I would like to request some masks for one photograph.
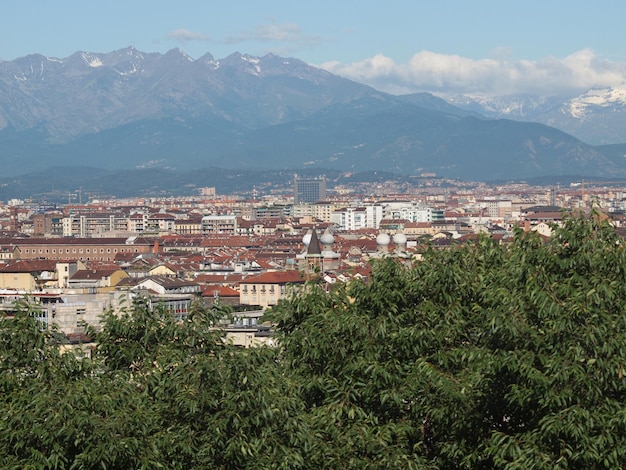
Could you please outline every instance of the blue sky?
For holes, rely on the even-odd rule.
[[[236,51],[259,56],[269,52],[295,57],[338,74],[395,93],[418,91],[492,93],[532,92],[550,95],[565,90],[624,85],[626,81],[626,2],[619,0],[610,1],[554,0],[499,1],[491,0],[454,0],[425,1],[413,0],[362,1],[343,0],[308,2],[273,0],[186,1],[136,0],[98,2],[89,0],[21,0],[5,7],[0,19],[0,60],[10,60],[33,53],[40,53],[50,57],[64,58],[76,51],[106,52],[132,45],[143,52],[164,52],[177,46],[195,59],[210,51],[218,60]]]

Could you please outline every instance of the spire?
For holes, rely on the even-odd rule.
[[[310,242],[308,246],[307,255],[308,256],[321,256],[321,250],[319,240],[315,229],[313,229],[312,232]]]

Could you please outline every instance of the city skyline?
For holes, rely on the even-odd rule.
[[[64,58],[77,51],[106,52],[130,46],[146,52],[162,52],[177,47],[196,59],[208,52],[220,59],[236,51],[257,55],[269,53],[295,57],[338,74],[392,93],[418,92],[523,93],[547,94],[601,87],[621,87],[626,81],[626,54],[621,47],[625,34],[620,23],[626,11],[626,5],[604,0],[591,6],[581,1],[527,2],[513,5],[495,1],[430,3],[390,1],[383,6],[348,2],[332,3],[323,1],[309,7],[284,1],[273,1],[254,4],[238,1],[218,5],[194,1],[179,2],[175,5],[162,1],[151,2],[149,8],[141,3],[112,1],[104,5],[69,0],[61,3],[25,2],[11,6],[11,13],[0,18],[0,60],[6,61],[38,52],[49,57]]]

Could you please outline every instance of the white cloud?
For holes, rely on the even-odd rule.
[[[175,41],[179,43],[186,43],[192,41],[209,41],[210,39],[209,37],[201,33],[191,31],[186,29],[181,28],[170,32],[167,34],[167,38]]]
[[[279,24],[272,22],[273,23],[259,25],[255,34],[257,40],[264,41],[299,42],[302,38],[302,32],[300,28],[297,24]]]
[[[320,66],[331,72],[372,86],[378,89],[396,94],[423,91],[437,93],[473,93],[504,94],[527,93],[542,95],[555,95],[601,87],[626,85],[626,63],[610,61],[597,57],[592,50],[584,49],[564,58],[548,57],[538,61],[522,60],[513,58],[510,50],[500,49],[495,51],[490,58],[476,60],[456,55],[448,55],[425,51],[418,52],[406,63],[398,63],[380,53],[357,63],[343,64],[335,61],[325,63]]]
[[[255,30],[244,31],[235,36],[228,37],[223,42],[227,44],[236,44],[251,41],[255,41],[263,43],[272,43],[274,52],[278,51],[283,52],[292,52],[307,47],[312,47],[324,40],[320,37],[306,34],[301,30],[300,26],[294,23],[278,23],[272,20],[267,23],[258,25]]]

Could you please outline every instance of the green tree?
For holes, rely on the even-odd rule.
[[[0,382],[4,392],[0,400],[0,468],[94,468],[119,469],[142,468],[193,469],[220,468],[295,468],[303,465],[300,437],[304,435],[300,403],[290,389],[290,383],[275,363],[276,350],[262,349],[247,351],[229,345],[214,324],[225,312],[224,307],[208,308],[195,304],[186,320],[176,321],[159,307],[153,308],[140,299],[120,314],[105,313],[103,328],[97,335],[98,344],[93,359],[60,352],[57,335],[41,327],[27,306],[13,319],[0,322]]]
[[[93,358],[62,352],[56,330],[43,328],[24,303],[14,318],[0,320],[0,468],[114,469],[379,468],[454,469],[539,468],[623,468],[626,460],[626,261],[625,243],[608,223],[596,215],[588,219],[570,217],[548,242],[536,234],[519,232],[507,246],[486,237],[450,250],[430,250],[410,268],[391,257],[375,262],[370,279],[339,286],[328,293],[312,281],[302,291],[272,309],[271,316],[278,326],[279,347],[247,350],[232,347],[213,326],[225,309],[195,306],[186,320],[177,322],[163,310],[139,301],[120,314],[106,313]]]
[[[314,288],[274,310],[282,334],[282,363],[294,373],[313,434],[320,437],[329,467],[502,468],[621,468],[626,460],[626,377],[626,282],[624,246],[615,229],[596,215],[588,219],[570,217],[547,243],[536,234],[518,232],[510,247],[485,238],[449,251],[431,251],[410,270],[391,258],[375,263],[370,283],[357,283],[325,295]]]

